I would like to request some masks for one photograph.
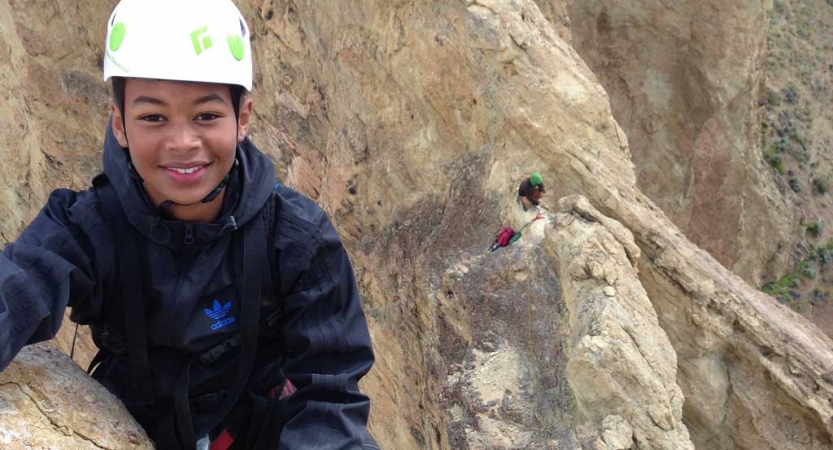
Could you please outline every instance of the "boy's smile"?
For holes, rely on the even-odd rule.
[[[175,202],[169,211],[179,220],[213,221],[219,213],[223,195],[206,204],[200,202],[221,183],[233,166],[237,143],[244,139],[251,111],[251,99],[245,98],[241,105],[239,124],[235,117],[230,89],[228,85],[141,79],[127,79],[124,85],[124,126],[117,106],[112,106],[114,131],[121,146],[128,147],[134,167],[144,181],[143,187],[151,201],[157,206],[166,201]]]

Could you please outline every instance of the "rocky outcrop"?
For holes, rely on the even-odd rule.
[[[637,276],[636,265],[640,252],[629,232],[619,223],[598,213],[583,197],[575,196],[560,200],[557,213],[527,228],[518,243],[489,255],[472,255],[446,271],[443,288],[430,297],[441,306],[462,302],[466,327],[439,326],[440,348],[449,369],[441,399],[451,418],[449,425],[450,448],[493,449],[628,449],[633,448],[694,449],[683,421],[683,395],[676,381],[676,355]],[[454,344],[453,336],[467,344],[465,348]]]
[[[567,1],[574,47],[598,77],[609,94],[614,116],[628,135],[640,189],[659,205],[690,239],[750,283],[761,285],[762,278],[779,275],[790,263],[792,244],[803,236],[803,228],[796,225],[790,198],[778,188],[760,150],[760,129],[757,104],[764,74],[767,16],[771,3],[763,0],[669,2],[657,0],[622,2],[603,0]],[[541,5],[564,4],[560,1],[538,0]]]
[[[649,448],[666,449],[694,449],[687,428],[682,422],[683,394],[677,383],[677,361],[676,354],[665,332],[659,325],[657,316],[637,275],[636,265],[641,255],[630,232],[619,223],[602,215],[583,197],[574,196],[562,199],[559,203],[560,214],[556,217],[557,231],[551,242],[556,247],[559,278],[570,319],[571,343],[568,352],[567,379],[576,397],[579,409],[589,422],[601,425],[601,440],[609,449]]]
[[[677,353],[679,372],[678,381],[687,399],[683,412],[697,448],[733,447],[737,448],[822,449],[831,447],[833,409],[829,401],[833,393],[830,375],[833,364],[833,342],[805,319],[748,285],[682,236],[668,231],[662,220],[643,220],[638,209],[628,213],[630,219],[624,222],[633,233],[645,256],[640,264],[642,282]]]
[[[639,261],[640,279],[677,354],[679,372],[677,380],[685,396],[684,418],[696,448],[727,448],[821,449],[831,447],[831,407],[828,401],[833,391],[829,375],[833,362],[833,343],[815,327],[799,316],[748,285],[678,233],[669,229],[670,222],[661,216],[646,214],[652,206],[644,200],[630,203],[625,209],[614,199],[603,207],[631,231],[643,255]]]
[[[23,350],[7,369],[0,374],[0,448],[11,450],[150,450],[154,448],[144,432],[118,400],[103,387],[91,379],[67,357],[54,348],[42,346],[32,346]]]
[[[639,191],[627,137],[612,115],[609,97],[580,56],[531,0],[483,0],[459,2],[360,0],[343,9],[313,0],[256,0],[238,3],[251,24],[257,65],[253,138],[275,161],[281,179],[320,202],[332,216],[353,260],[379,361],[362,386],[373,398],[370,429],[383,448],[409,449],[524,448],[630,448],[690,448],[686,437],[697,448],[823,448],[830,445],[832,346],[813,326],[754,290],[689,241],[653,202]],[[1,70],[0,81],[28,101],[1,99],[4,150],[26,139],[25,152],[9,156],[7,174],[46,173],[21,189],[10,175],[3,181],[19,190],[7,195],[28,199],[2,231],[12,236],[54,185],[81,186],[95,171],[103,121],[104,84],[68,84],[78,69],[97,77],[98,49],[110,4],[84,5],[0,0],[3,29],[17,31],[0,37],[12,51],[12,63]],[[542,172],[549,188],[544,203],[568,197],[554,212],[555,230],[539,222],[527,228],[520,243],[492,254],[487,250],[501,224],[519,228],[528,220],[513,200],[518,183],[533,170]],[[54,43],[54,28],[64,41],[81,42],[70,51]],[[743,227],[743,236],[764,239],[767,234]],[[742,87],[714,98],[739,98]],[[544,9],[550,18],[563,14],[563,8]],[[96,127],[80,116],[102,118]],[[65,157],[49,159],[45,154],[59,150]],[[90,24],[89,31],[76,29],[75,23]],[[100,37],[78,41],[89,32]]]

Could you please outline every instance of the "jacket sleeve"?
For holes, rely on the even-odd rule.
[[[309,267],[298,279],[294,292],[285,299],[284,333],[283,338],[287,352],[284,363],[284,373],[298,390],[286,400],[284,414],[288,419],[281,434],[279,450],[345,450],[378,448],[369,437],[366,428],[370,407],[369,398],[359,391],[358,382],[370,369],[374,361],[373,351],[353,272],[347,255],[330,221],[322,211],[319,221],[320,239],[313,253]]]
[[[77,193],[66,190],[59,190],[52,193],[47,204],[25,229],[16,242],[8,244],[0,255],[0,370],[4,370],[24,345],[53,338],[57,333],[70,298],[88,298],[94,285],[88,248],[81,243],[87,240],[70,219],[69,208],[74,204]]]

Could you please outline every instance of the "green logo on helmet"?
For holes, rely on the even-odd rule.
[[[227,40],[229,48],[234,58],[238,61],[242,61],[244,57],[244,46],[242,37],[237,35],[229,35]]]
[[[195,51],[198,56],[205,50],[212,48],[213,43],[209,35],[204,36],[200,41],[200,35],[207,33],[208,29],[207,26],[204,26],[190,33],[191,40]]]
[[[126,27],[123,22],[119,22],[113,26],[110,36],[109,43],[109,49],[114,52],[118,50],[123,42],[126,32]]]

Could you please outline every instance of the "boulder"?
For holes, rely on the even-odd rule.
[[[6,370],[0,373],[0,448],[11,450],[150,450],[154,448],[144,431],[132,417],[120,401],[99,384],[90,378],[64,354],[52,347],[36,345],[24,348]]]

